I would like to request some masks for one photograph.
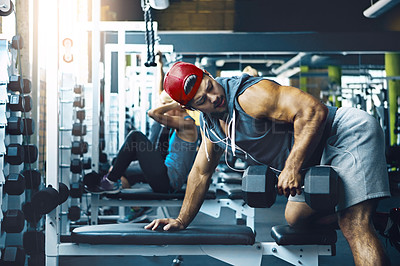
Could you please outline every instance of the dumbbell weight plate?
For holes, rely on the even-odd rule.
[[[332,211],[337,204],[338,198],[338,182],[339,178],[335,170],[328,166],[316,166],[310,168],[307,172],[304,179],[304,194],[306,202],[311,208],[317,211]]]
[[[24,128],[23,121],[20,117],[10,116],[12,117],[9,117],[6,129],[7,134],[14,135],[20,135],[24,132]]]
[[[268,166],[262,165],[255,165],[247,168],[243,175],[242,188],[243,193],[243,197],[245,201],[250,207],[267,208],[271,207],[275,203],[276,197],[276,191],[275,187],[276,181],[276,176]]]
[[[40,214],[47,214],[49,213],[58,206],[59,198],[59,194],[57,190],[51,187],[48,187],[35,193],[32,197],[32,206],[36,212],[37,211]]]
[[[10,209],[12,210],[8,210],[5,212],[2,224],[2,228],[5,232],[10,233],[21,233],[24,228],[25,224],[25,220],[23,212],[20,210],[14,209]]]
[[[25,190],[25,179],[23,175],[21,174],[14,173],[10,173],[6,178],[6,180],[4,188],[6,193],[10,195],[21,195]]]

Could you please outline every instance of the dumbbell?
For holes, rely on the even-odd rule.
[[[1,255],[1,260],[0,265],[8,265],[19,266],[23,266],[25,265],[26,255],[25,251],[23,248],[14,246],[9,246],[11,247],[5,247],[5,248]]]
[[[82,94],[83,90],[83,86],[81,85],[75,85],[74,88],[74,93],[77,94]]]
[[[88,152],[88,143],[82,140],[78,140],[80,141],[73,141],[71,147],[71,153],[74,154],[78,155],[82,155]]]
[[[16,144],[11,144],[6,147],[6,157],[5,155],[6,162],[12,165],[19,165],[22,163],[33,163],[37,160],[38,156],[38,148],[33,144],[24,145]]]
[[[10,135],[21,135],[24,131],[24,126],[21,117],[16,117],[13,116],[9,117],[6,128],[6,133]]]
[[[2,223],[2,228],[5,232],[10,233],[20,233],[24,229],[25,223],[24,213],[20,210],[16,209],[10,209],[5,212]]]
[[[6,181],[4,186],[5,192],[9,195],[21,195],[25,190],[26,185],[25,182],[25,177],[21,174],[15,173],[11,173],[6,177]]]
[[[72,206],[68,209],[68,213],[67,215],[68,219],[72,221],[76,221],[80,219],[81,215],[81,211],[80,207],[76,206]]]
[[[7,86],[7,89],[14,92],[20,92],[20,94],[27,94],[31,93],[31,81],[28,79],[23,79],[22,82],[23,89],[21,86],[21,78],[20,76],[12,75],[10,78],[10,80]]]
[[[27,112],[31,111],[32,107],[32,100],[31,96],[27,95],[23,96],[18,94],[11,94],[9,98],[9,102],[8,104],[10,111],[12,111],[17,112],[15,111]]]
[[[23,145],[24,151],[24,163],[35,163],[38,158],[38,149],[36,145],[32,144],[26,144],[28,145]]]
[[[76,117],[81,123],[85,118],[85,110],[77,110],[76,113]]]
[[[76,159],[72,159],[71,162],[70,167],[70,171],[75,174],[79,174],[82,173],[83,167],[82,161],[80,159],[74,158]]]
[[[22,135],[20,134],[27,135],[32,135],[34,132],[34,123],[32,119],[30,118],[24,118],[11,116],[8,119],[6,130],[7,133],[11,135]]]
[[[82,183],[80,182],[70,183],[70,197],[73,198],[81,198],[84,191],[84,188]]]
[[[72,129],[72,135],[75,136],[85,136],[87,132],[87,128],[86,125],[85,125],[81,123],[74,123]]]
[[[35,193],[32,197],[31,201],[34,212],[41,215],[50,213],[54,209],[59,205],[66,201],[69,196],[69,190],[67,186],[63,183],[59,183],[59,189],[58,191],[50,185],[46,188]]]
[[[75,96],[73,103],[73,107],[84,108],[85,106],[85,98],[82,96],[77,96],[76,98]]]
[[[95,171],[92,171],[92,172],[85,174],[83,178],[83,182],[86,189],[90,190],[100,184],[100,183],[102,176]]]
[[[6,152],[5,161],[11,165],[19,165],[23,163],[24,161],[24,157],[25,153],[24,148],[22,145],[18,144],[11,144],[6,147]]]
[[[305,173],[304,180],[304,187],[303,191],[306,202],[313,210],[322,211],[332,210],[337,204],[338,175],[330,166],[313,166]],[[262,165],[254,165],[247,168],[243,175],[242,188],[244,200],[250,207],[271,207],[275,202],[277,194],[276,186],[278,179],[275,173],[268,166]]]

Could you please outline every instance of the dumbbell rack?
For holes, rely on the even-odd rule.
[[[82,178],[86,170],[91,168],[91,158],[83,155],[91,152],[91,145],[83,139],[87,134],[91,134],[91,130],[87,128],[87,124],[83,122],[86,120],[86,105],[85,96],[86,92],[84,86],[72,84],[72,78],[64,74],[62,83],[66,85],[60,89],[59,145],[59,160],[60,181],[70,187],[70,198],[67,204],[61,205],[61,219],[62,223],[61,230],[62,235],[69,234],[70,221],[78,221],[81,217],[81,209],[86,202],[82,201],[83,189]],[[90,136],[86,139],[91,139]]]
[[[33,167],[38,158],[38,150],[36,145],[30,144],[30,136],[34,133],[35,125],[30,112],[32,107],[31,88],[31,84],[30,80],[22,78],[21,67],[18,71],[14,64],[8,64],[6,69],[0,69],[1,76],[0,83],[0,166],[2,171],[0,171],[0,186],[4,186],[5,196],[1,195],[0,202],[5,213],[2,219],[2,231],[0,247],[5,248],[2,257],[2,262],[14,265],[24,265],[26,254],[30,255],[30,259],[36,256],[44,257],[44,245],[36,245],[36,248],[30,250],[28,240],[32,231],[36,232],[38,224],[32,225],[31,218],[25,208],[29,203],[31,199],[31,195],[38,189],[41,182],[41,174]],[[8,53],[11,53],[11,61],[18,60],[14,58],[19,55],[19,50],[23,48],[22,37],[14,38],[10,44],[5,40],[0,40],[0,61],[5,62],[9,58]],[[19,60],[18,65],[22,64]],[[28,221],[27,225],[24,220]],[[7,72],[7,76],[3,74]]]

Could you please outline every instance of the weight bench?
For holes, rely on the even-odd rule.
[[[92,216],[91,217],[91,224],[95,226],[98,222],[98,208],[101,206],[120,206],[120,213],[123,213],[125,206],[157,207],[157,217],[170,217],[167,207],[181,207],[184,196],[184,191],[172,194],[164,193],[156,193],[146,184],[139,184],[130,189],[124,189],[120,192],[116,194],[106,194],[107,199],[101,199],[99,195],[92,194],[91,199]],[[199,211],[213,217],[218,218],[222,207],[226,207],[233,210],[235,213],[236,219],[242,219],[244,214],[246,217],[246,224],[254,230],[254,223],[255,209],[245,205],[241,198],[234,200],[227,198],[217,198],[215,190],[211,189],[206,193],[205,201]]]
[[[59,254],[79,256],[119,256],[123,255],[152,256],[185,255],[207,255],[232,265],[261,265],[262,255],[273,255],[294,265],[318,265],[318,256],[322,255],[331,256],[335,255],[335,246],[337,235],[335,230],[298,230],[285,225],[273,227],[271,233],[276,242],[255,242],[255,235],[252,229],[246,226],[234,225],[207,225],[189,226],[186,230],[179,231],[145,230],[141,224],[110,224],[106,225],[99,225],[85,226],[74,229],[71,235],[71,243],[61,243],[59,247]]]

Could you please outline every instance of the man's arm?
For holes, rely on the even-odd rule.
[[[190,224],[197,214],[204,200],[205,195],[209,187],[210,183],[211,177],[218,163],[223,152],[223,150],[215,144],[205,137],[202,142],[194,163],[188,178],[185,196],[183,202],[178,218],[174,219],[155,219],[144,228],[155,230],[162,225],[164,230],[171,230],[184,229]],[[206,157],[208,152],[208,158]]]
[[[296,88],[288,86],[283,86],[267,80],[263,80],[247,89],[238,99],[239,103],[245,112],[255,118],[267,118],[273,120],[293,123],[294,129],[294,144],[290,153],[286,161],[285,166],[279,177],[278,186],[278,193],[287,195],[301,194],[301,177],[300,173],[302,165],[306,159],[315,149],[321,138],[326,118],[328,112],[327,107],[314,97]]]

